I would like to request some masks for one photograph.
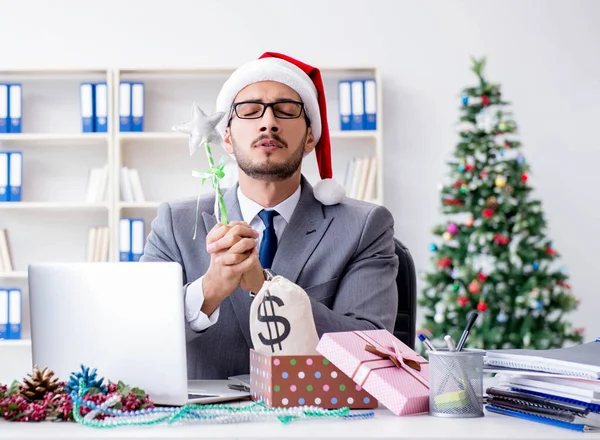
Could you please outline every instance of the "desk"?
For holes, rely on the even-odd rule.
[[[500,440],[509,439],[538,440],[563,439],[600,439],[600,433],[581,433],[542,424],[490,413],[486,413],[485,417],[472,419],[444,419],[425,415],[397,417],[385,409],[378,409],[374,418],[365,420],[301,420],[284,425],[275,420],[264,422],[224,425],[191,425],[143,427],[131,427],[107,429],[88,428],[72,422],[53,423],[49,422],[35,423],[24,423],[0,421],[0,440],[75,439],[260,439],[308,439],[312,440],[327,439],[470,439]]]

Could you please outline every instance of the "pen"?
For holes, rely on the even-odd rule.
[[[446,341],[449,351],[452,352],[456,351],[456,348],[452,338],[450,335],[446,335],[444,338],[445,342]]]
[[[436,350],[431,343],[423,334],[419,333],[418,336],[419,340],[431,351],[436,351]]]
[[[474,323],[478,316],[478,312],[473,312],[470,316],[468,322],[464,331],[463,332],[456,348],[456,351],[461,351],[464,345],[465,344],[470,331]]]

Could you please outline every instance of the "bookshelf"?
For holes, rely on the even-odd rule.
[[[119,219],[123,217],[144,218],[146,237],[161,202],[186,197],[197,197],[200,190],[200,180],[191,176],[191,170],[208,170],[207,158],[200,152],[190,158],[187,135],[170,130],[173,125],[189,120],[193,100],[206,111],[213,111],[217,95],[222,85],[235,68],[214,68],[189,69],[143,68],[69,70],[0,70],[0,82],[20,82],[23,86],[23,134],[0,134],[0,151],[23,151],[23,202],[0,203],[0,228],[7,231],[14,272],[0,274],[0,286],[21,288],[23,293],[22,341],[0,341],[0,357],[7,353],[20,353],[20,363],[28,368],[29,326],[27,266],[34,261],[85,261],[89,227],[98,226],[109,227],[109,261],[119,261]],[[372,156],[377,160],[374,203],[384,204],[382,166],[382,83],[379,71],[374,67],[327,67],[321,69],[327,98],[334,171],[334,177],[343,184],[348,163],[353,157]],[[338,82],[343,79],[361,79],[372,78],[377,81],[377,130],[341,131],[338,110]],[[81,82],[106,82],[108,90],[108,133],[82,133],[80,110],[80,87]],[[139,81],[144,83],[144,132],[119,132],[119,85],[121,81]],[[90,203],[85,201],[90,169],[108,166],[107,195],[105,201]],[[120,184],[122,167],[137,169],[145,201],[123,201]],[[303,163],[303,172],[312,184],[319,180],[315,157],[312,153]],[[222,186],[229,186],[236,182],[230,172]],[[214,152],[216,161],[224,152],[217,148]],[[202,191],[211,192],[210,184],[206,184]],[[4,378],[0,364],[0,381]]]

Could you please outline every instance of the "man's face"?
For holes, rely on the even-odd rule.
[[[307,126],[304,111],[296,118],[301,106],[289,102],[266,108],[262,116],[254,119],[245,119],[259,116],[263,107],[252,102],[271,103],[281,101],[292,101],[301,102],[299,95],[290,87],[274,81],[265,81],[252,84],[240,90],[233,103],[250,102],[237,107],[237,114],[233,111],[230,125],[227,129],[224,138],[225,148],[229,154],[234,154],[239,167],[245,174],[254,179],[266,181],[276,181],[288,179],[299,171],[304,154],[314,150],[314,140],[311,128]]]

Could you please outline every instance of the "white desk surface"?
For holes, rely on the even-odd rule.
[[[158,439],[306,439],[314,440],[323,439],[508,439],[542,440],[559,439],[600,439],[600,433],[582,433],[547,425],[490,413],[481,418],[467,419],[445,419],[425,415],[397,417],[385,409],[377,409],[374,418],[363,420],[297,420],[285,425],[276,420],[238,424],[218,425],[205,424],[144,427],[129,427],[106,429],[88,428],[72,422],[55,422],[25,423],[0,421],[0,440],[35,439]]]

